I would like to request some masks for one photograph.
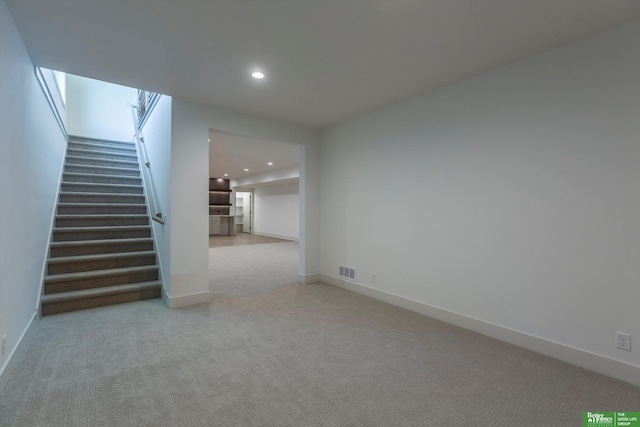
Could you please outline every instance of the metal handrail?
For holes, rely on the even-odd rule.
[[[151,173],[151,165],[147,153],[142,132],[142,128],[151,111],[148,103],[145,103],[145,112],[140,116],[140,107],[131,105],[132,116],[135,130],[134,136],[138,150],[140,165],[143,170],[143,177],[148,200],[152,215],[151,218],[155,221],[161,224],[165,224],[165,220],[157,202],[157,197],[153,180]],[[153,103],[153,107],[160,96],[154,93],[157,97]],[[145,97],[145,102],[149,99]],[[142,116],[143,121],[139,120]]]
[[[154,108],[160,97],[160,94],[143,90],[138,90],[137,103],[137,126],[140,131],[146,122],[151,113]]]

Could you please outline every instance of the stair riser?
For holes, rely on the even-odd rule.
[[[156,258],[154,253],[132,257],[127,257],[111,259],[84,261],[61,263],[50,262],[48,265],[47,272],[50,275],[90,271],[117,268],[132,267],[148,265],[155,265]]]
[[[60,193],[59,203],[102,203],[107,204],[111,203],[130,204],[145,204],[145,199],[144,195],[109,194],[106,193],[102,194],[94,194],[90,195],[78,193],[79,194],[69,193]]]
[[[116,154],[133,155],[133,156],[137,155],[135,147],[132,146],[128,147],[122,147],[100,144],[77,142],[71,142],[68,143],[68,148],[72,150],[79,150],[92,151],[107,152]]]
[[[137,214],[146,215],[147,211],[146,206],[140,205],[129,205],[119,204],[117,205],[98,205],[94,206],[88,205],[59,205],[57,212],[60,215],[73,215],[120,214]]]
[[[66,152],[68,156],[81,157],[96,159],[107,160],[114,160],[128,162],[137,162],[137,156],[129,154],[115,153],[106,151],[84,150],[70,149]]]
[[[48,315],[86,309],[131,302],[157,298],[161,296],[160,285],[157,288],[115,295],[110,295],[83,299],[76,301],[67,301],[43,304],[42,307],[42,315]]]
[[[126,185],[141,186],[142,182],[141,178],[129,177],[114,176],[100,175],[81,175],[81,176],[65,173],[63,176],[63,183],[70,183],[72,182],[77,183],[89,183],[112,184]]]
[[[56,218],[55,225],[57,228],[72,227],[91,227],[114,226],[126,226],[149,225],[149,218],[145,216],[124,218],[110,218],[108,217],[102,218],[84,217],[80,216],[77,218]]]
[[[86,183],[71,183],[63,182],[61,185],[61,191],[68,192],[90,192],[112,194],[143,194],[143,190],[142,186],[129,186],[109,185],[105,185]]]
[[[139,230],[94,230],[82,231],[66,232],[54,231],[53,234],[52,241],[56,242],[71,241],[96,240],[115,239],[140,238],[146,238],[151,237],[150,228],[146,228]]]
[[[89,165],[98,166],[115,167],[129,169],[134,169],[138,170],[138,162],[129,162],[114,160],[100,159],[96,158],[78,157],[66,157],[66,165]]]
[[[67,292],[104,287],[158,280],[158,273],[157,268],[149,271],[135,272],[118,275],[112,275],[104,277],[85,279],[53,282],[45,281],[45,294],[51,294],[63,292]]]
[[[97,139],[85,138],[86,137],[71,136],[69,139],[69,143],[79,143],[94,144],[107,145],[110,147],[115,147],[126,148],[130,149],[135,148],[135,143],[131,141],[113,141]]]
[[[114,243],[112,244],[103,243],[97,244],[89,244],[77,246],[52,246],[50,250],[50,258],[72,256],[91,255],[124,252],[131,252],[148,251],[153,250],[153,241],[142,241],[140,242]]]
[[[70,164],[65,164],[64,172],[91,174],[95,174],[102,175],[136,177],[140,177],[139,168],[127,168],[123,169],[119,168],[111,168],[109,167],[97,168],[94,166],[90,166],[79,164]]]

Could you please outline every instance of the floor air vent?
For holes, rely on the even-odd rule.
[[[339,266],[339,276],[346,279],[353,281],[357,280],[356,279],[356,271],[354,268],[343,266]]]

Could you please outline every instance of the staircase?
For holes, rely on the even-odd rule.
[[[134,143],[90,139],[70,136],[52,236],[41,304],[41,315],[46,315],[160,297],[161,287],[151,231],[151,226],[141,180],[137,153]]]

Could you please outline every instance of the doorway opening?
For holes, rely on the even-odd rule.
[[[209,179],[229,181],[229,218],[220,218],[221,222],[228,221],[231,228],[228,233],[217,234],[210,227],[209,244],[209,279],[211,295],[232,296],[269,292],[287,284],[297,282],[300,259],[299,239],[300,233],[300,165],[301,148],[295,144],[249,138],[211,130],[209,134]],[[215,216],[210,216],[210,221],[216,222]]]
[[[236,191],[235,196],[235,216],[236,234],[241,233],[252,234],[252,209],[253,191]]]

